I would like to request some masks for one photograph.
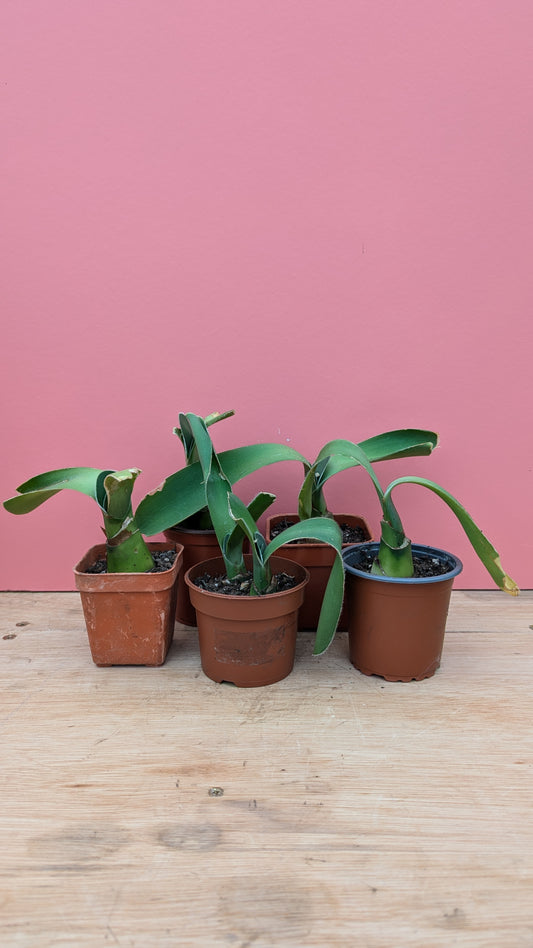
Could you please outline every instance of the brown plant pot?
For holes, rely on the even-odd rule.
[[[240,687],[254,687],[268,685],[281,680],[291,673],[294,662],[298,611],[303,601],[305,587],[309,580],[308,570],[298,564],[274,555],[270,560],[273,573],[284,571],[296,577],[299,582],[292,589],[267,595],[250,597],[228,596],[203,590],[194,584],[194,579],[207,572],[212,575],[225,574],[224,560],[220,557],[196,565],[188,570],[185,577],[192,603],[196,610],[202,669],[207,676],[217,682],[230,682]],[[251,569],[251,555],[246,555],[246,566]]]
[[[202,530],[188,529],[180,526],[176,526],[164,531],[164,536],[174,544],[179,544],[183,546],[183,559],[182,568],[179,574],[177,590],[176,621],[189,626],[196,626],[196,612],[190,601],[189,591],[185,582],[185,574],[188,569],[200,562],[220,555],[220,548],[214,530]]]
[[[164,663],[173,637],[176,602],[177,580],[182,563],[183,548],[174,544],[153,542],[148,544],[150,551],[176,549],[177,555],[172,568],[163,572],[91,574],[85,571],[106,554],[106,545],[93,546],[74,569],[76,587],[80,593],[93,661],[97,666],[124,665],[139,665],[158,666]]]
[[[280,554],[303,566],[309,571],[310,581],[305,592],[304,604],[300,610],[298,624],[299,629],[316,629],[318,622],[324,594],[335,558],[335,551],[326,543],[297,541],[283,545],[280,549]],[[345,523],[352,527],[360,527],[365,531],[366,541],[371,540],[371,533],[367,522],[360,516],[338,514],[333,517],[339,525]],[[279,523],[286,520],[292,523],[298,523],[298,515],[279,515],[268,517],[266,523],[266,541],[272,540],[272,528]],[[346,608],[343,606],[338,625],[338,631],[346,630],[348,621]],[[343,544],[344,549],[354,544]]]
[[[413,553],[439,558],[448,568],[448,572],[440,576],[426,578],[396,579],[372,575],[357,568],[357,553],[365,549],[376,555],[380,544],[374,543],[351,548],[343,553],[346,575],[346,598],[349,620],[349,648],[350,660],[355,667],[366,675],[378,675],[390,681],[420,680],[434,675],[440,664],[450,597],[454,578],[462,569],[462,563],[454,555],[430,547],[413,545]]]

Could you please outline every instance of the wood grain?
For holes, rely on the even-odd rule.
[[[200,670],[195,631],[178,626],[168,663],[161,668],[96,668],[91,661],[77,593],[0,594],[1,769],[0,944],[6,948],[225,946],[229,948],[303,946],[518,948],[533,947],[533,736],[533,592],[512,600],[497,592],[453,592],[442,667],[433,679],[405,684],[364,677],[349,666],[345,634],[340,634],[325,657],[312,658],[312,636],[300,635],[295,672],[286,680],[268,688],[243,690],[209,681]]]

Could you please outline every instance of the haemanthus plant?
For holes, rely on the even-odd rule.
[[[249,540],[252,556],[252,574],[251,595],[264,595],[271,591],[272,578],[270,558],[284,543],[299,539],[313,539],[331,545],[336,552],[335,561],[325,593],[315,641],[315,655],[325,651],[333,638],[342,606],[344,579],[341,555],[342,539],[338,526],[330,519],[323,517],[312,518],[288,528],[267,544],[257,525],[257,520],[274,501],[276,496],[262,491],[247,505],[235,495],[223,461],[223,455],[217,455],[204,420],[196,414],[179,414],[180,428],[184,437],[195,444],[203,474],[205,500],[222,553],[228,578],[233,579],[247,573],[243,550],[245,538]],[[184,491],[179,489],[176,495],[184,499]]]
[[[33,510],[63,489],[71,489],[91,497],[98,505],[102,514],[107,548],[107,572],[146,572],[154,566],[154,561],[133,514],[131,497],[135,480],[141,472],[136,468],[115,471],[84,467],[78,467],[50,471],[32,478],[17,488],[18,495],[3,502],[5,509],[14,514],[24,514]]]
[[[392,498],[393,491],[403,484],[412,484],[426,488],[441,498],[457,517],[477,555],[497,585],[506,592],[516,596],[519,591],[518,586],[502,568],[499,555],[493,546],[460,502],[446,490],[434,482],[425,478],[416,476],[403,476],[395,479],[383,490],[368,456],[361,446],[350,444],[344,448],[368,473],[376,491],[382,511],[379,551],[371,570],[372,574],[394,578],[410,578],[414,575],[411,541],[405,534],[404,527]]]

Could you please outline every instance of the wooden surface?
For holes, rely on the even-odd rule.
[[[348,664],[346,636],[340,634],[325,657],[312,658],[310,634],[300,636],[296,667],[290,678],[269,688],[242,690],[208,681],[200,670],[195,632],[178,627],[170,657],[164,668],[96,668],[91,661],[77,594],[1,594],[0,945],[33,948],[204,946],[269,948],[273,946],[383,948],[454,946],[533,948],[533,592],[512,600],[501,593],[454,592],[442,665],[435,678],[419,683],[389,683],[360,675]]]

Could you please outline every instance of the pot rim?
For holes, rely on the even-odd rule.
[[[197,536],[215,536],[215,529],[196,529],[184,527],[178,524],[166,529],[162,532],[166,536],[175,533],[180,533]],[[169,540],[173,538],[169,536]]]
[[[341,553],[345,570],[349,575],[375,582],[381,583],[407,585],[422,585],[448,581],[460,574],[463,568],[463,563],[456,555],[444,550],[421,544],[412,544],[412,552],[418,555],[436,557],[442,560],[450,562],[450,569],[445,573],[437,576],[423,577],[389,577],[372,574],[358,568],[349,562],[349,558],[354,558],[360,553],[366,550],[370,552],[377,552],[379,548],[379,542],[374,541],[350,546]]]
[[[275,563],[280,564],[279,569],[283,568],[286,573],[296,569],[301,571],[306,575],[294,586],[276,593],[272,592],[262,596],[252,597],[227,596],[226,594],[205,590],[195,584],[190,577],[191,572],[203,568],[207,569],[210,563],[221,563],[224,570],[224,561],[222,556],[214,557],[202,561],[192,566],[185,572],[184,577],[186,585],[190,588],[200,593],[204,596],[215,597],[218,599],[228,599],[250,601],[250,600],[273,599],[280,598],[296,591],[309,582],[310,578],[309,571],[303,566],[281,556],[274,554],[270,557],[272,565]],[[251,565],[251,554],[245,554],[245,561]]]
[[[157,572],[146,571],[142,572],[86,573],[85,568],[106,554],[107,547],[105,543],[93,545],[73,568],[75,584],[78,591],[111,591],[119,588],[124,591],[132,588],[142,592],[141,582],[148,589],[157,588],[165,588],[173,584],[182,566],[184,548],[182,544],[159,541],[148,541],[147,545],[151,552],[166,551],[176,551],[176,556],[172,565],[169,569]]]
[[[361,514],[347,513],[339,513],[333,512],[333,519],[340,527],[342,522],[357,521],[355,524],[349,524],[349,526],[360,526],[368,535],[368,539],[362,541],[358,544],[349,544],[351,546],[355,545],[359,547],[363,543],[371,542],[373,538],[371,529],[366,519]],[[286,519],[294,522],[295,524],[301,522],[297,513],[270,514],[266,519],[267,529],[266,533],[267,539],[271,538],[270,528],[280,521]],[[321,541],[309,540],[293,540],[283,545],[284,547],[301,548],[306,548],[327,547],[330,545]],[[343,549],[347,548],[348,544],[342,543]]]

